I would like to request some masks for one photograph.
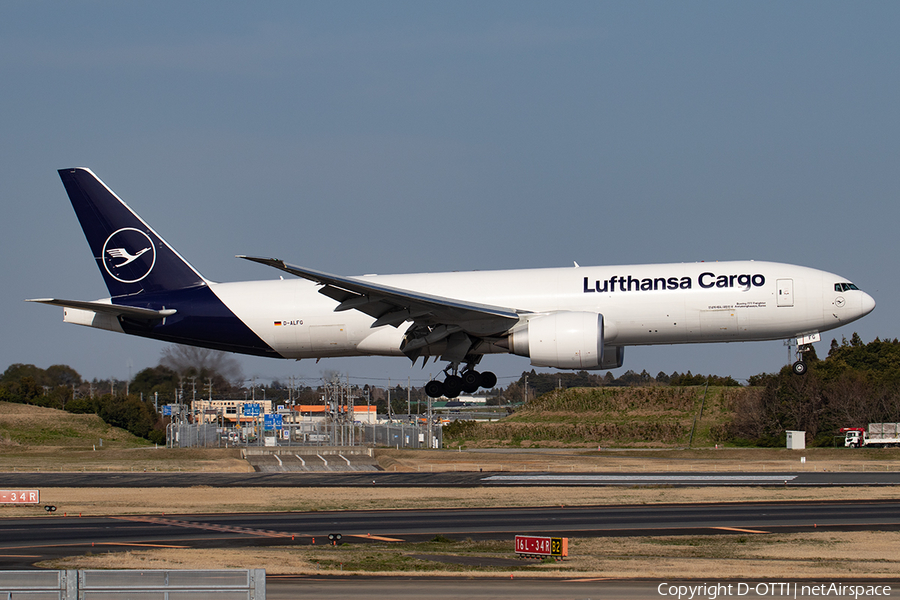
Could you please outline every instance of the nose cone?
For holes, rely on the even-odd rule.
[[[868,314],[874,310],[876,303],[874,299],[867,293],[863,292],[860,305],[860,317],[864,316]]]

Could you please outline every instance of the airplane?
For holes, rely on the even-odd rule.
[[[296,277],[285,279],[223,283],[207,280],[88,168],[59,169],[59,174],[111,296],[90,302],[47,298],[27,300],[63,307],[65,322],[171,342],[252,355],[288,359],[385,355],[446,362],[443,381],[429,380],[424,389],[430,397],[451,397],[496,385],[496,375],[475,370],[485,354],[510,353],[529,358],[533,366],[585,370],[621,368],[626,346],[796,339],[795,373],[802,375],[808,368],[802,356],[823,333],[861,318],[875,309],[875,300],[844,277],[812,268],[771,262],[741,261],[580,267],[412,274],[341,276],[286,263],[281,259],[238,255],[243,259],[267,265]]]

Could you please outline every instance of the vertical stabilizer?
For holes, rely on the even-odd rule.
[[[176,290],[206,285],[204,278],[98,178],[87,168],[73,168],[58,171],[108,289],[112,297]]]

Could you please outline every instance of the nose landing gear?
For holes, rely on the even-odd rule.
[[[797,359],[791,365],[792,372],[796,375],[804,375],[808,372],[808,367],[807,363],[804,359],[804,353],[813,350],[812,344],[821,340],[821,335],[818,333],[812,333],[786,340],[785,344],[788,348],[790,358],[792,348],[796,348],[794,352]]]

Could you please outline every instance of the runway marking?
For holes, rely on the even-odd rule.
[[[265,537],[277,537],[275,538],[301,536],[304,534],[298,534],[266,530],[210,524],[155,517],[132,517],[114,516],[113,519],[167,525],[221,532],[254,535]]]
[[[133,517],[117,516],[111,518],[122,520],[168,525],[190,528],[195,528],[212,531],[256,535],[266,537],[312,537],[307,534],[299,534],[284,532],[209,524],[157,517]],[[391,542],[401,542],[406,540],[374,535],[348,534],[349,537]],[[124,545],[140,545],[138,544],[120,544]]]
[[[98,545],[115,546],[131,546],[155,548],[167,548],[184,549],[191,548],[191,546],[168,545],[164,544],[158,544],[121,542],[99,542]]]
[[[712,529],[749,533],[764,534],[769,534],[772,532],[767,531],[747,529],[731,527],[726,527],[712,527]]]
[[[706,483],[738,482],[742,481],[759,483],[760,482],[786,482],[795,480],[797,475],[580,475],[548,474],[535,474],[533,475],[495,475],[482,478],[482,481],[497,482],[569,482],[598,483],[625,482],[629,483],[642,482],[662,482],[675,483],[679,482]]]
[[[363,539],[370,539],[379,541],[396,542],[402,542],[406,540],[396,538],[392,538],[374,535],[351,534],[347,537],[355,537]]]

